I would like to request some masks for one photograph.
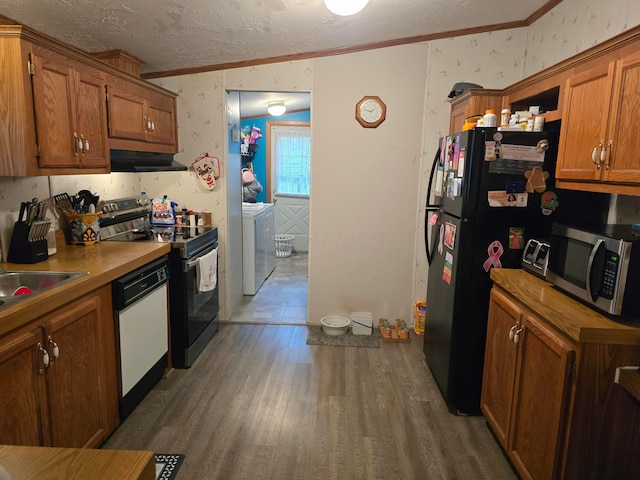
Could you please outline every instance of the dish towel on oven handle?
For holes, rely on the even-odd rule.
[[[218,248],[215,249],[199,258],[196,267],[197,291],[200,292],[206,292],[215,289],[217,282],[217,260]]]

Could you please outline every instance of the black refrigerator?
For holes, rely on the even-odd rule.
[[[554,189],[554,175],[559,125],[549,124],[549,130],[544,132],[499,131],[495,128],[478,128],[442,138],[431,171],[425,221],[425,244],[429,265],[424,342],[425,358],[450,411],[455,414],[480,415],[480,401],[489,298],[491,286],[490,273],[491,268],[519,268],[524,245],[529,238],[548,239],[553,220],[579,224],[606,223],[610,195]]]

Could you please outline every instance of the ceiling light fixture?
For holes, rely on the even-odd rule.
[[[369,0],[324,0],[326,7],[333,13],[337,15],[343,16],[347,16],[355,14],[361,11],[367,4]]]
[[[268,107],[267,109],[268,113],[272,116],[279,116],[285,113],[286,109],[286,107],[283,101],[274,101],[276,102],[272,102],[268,103]]]

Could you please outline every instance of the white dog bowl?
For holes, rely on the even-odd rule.
[[[348,330],[350,323],[350,319],[340,316],[334,316],[327,316],[322,318],[321,321],[323,331],[329,335],[333,335],[335,336],[342,335],[348,332]]]

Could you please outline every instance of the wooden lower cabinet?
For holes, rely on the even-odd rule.
[[[2,385],[0,396],[0,444],[23,445],[45,445],[45,437],[49,437],[48,426],[48,413],[46,409],[46,384],[40,351],[38,345],[42,345],[42,334],[37,327],[35,330],[27,330],[0,340],[0,381]]]
[[[491,293],[481,408],[496,436],[522,478],[542,479],[559,478],[571,385],[570,373],[574,362],[575,348],[544,325],[544,320],[526,312],[504,294],[494,289]]]
[[[585,308],[576,309],[576,318],[570,318],[573,337],[533,311],[522,298],[517,298],[497,285],[491,290],[481,401],[481,409],[491,429],[520,477],[524,479],[589,479],[594,480],[640,478],[640,402],[614,382],[616,367],[640,364],[640,350],[636,333],[631,332],[628,344],[619,336],[611,337],[611,322],[603,318],[603,328],[594,327],[593,317],[585,321],[584,334],[575,332],[576,325],[580,328],[581,315],[598,316],[584,313]],[[545,314],[553,315],[553,308],[545,305]],[[567,297],[553,301],[574,302]],[[516,288],[532,293],[520,284]]]
[[[98,447],[118,425],[118,401],[114,334],[110,286],[107,285],[37,320],[27,328],[0,340],[0,381],[3,385],[0,397],[0,444],[35,445],[66,447]]]

